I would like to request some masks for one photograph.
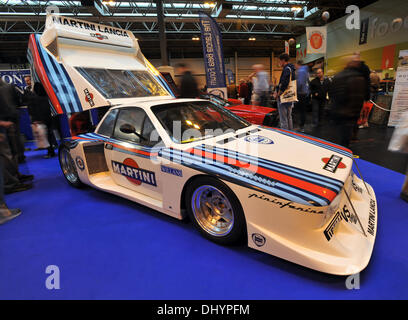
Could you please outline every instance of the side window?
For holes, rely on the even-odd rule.
[[[118,112],[118,109],[113,109],[115,110],[111,110],[104,120],[102,124],[100,126],[97,133],[106,136],[111,137],[112,135],[116,117]]]
[[[152,147],[158,144],[161,140],[161,139],[156,130],[154,126],[148,116],[146,114],[145,120],[143,126],[142,135],[147,139],[141,142],[147,146]]]
[[[114,137],[121,140],[125,140],[137,143],[141,143],[140,139],[138,135],[134,133],[125,133],[120,130],[121,126],[127,124],[133,126],[135,129],[136,133],[141,134],[146,114],[142,109],[138,108],[128,108],[124,109],[121,109],[118,116],[115,127],[114,133]]]

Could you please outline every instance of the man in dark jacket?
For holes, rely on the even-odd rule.
[[[365,62],[361,60],[360,52],[355,52],[353,56],[354,66],[355,64],[355,70],[359,72],[364,79],[365,89],[365,94],[364,101],[369,101],[370,99],[370,92],[371,94],[370,85],[370,71],[369,67],[365,64]]]
[[[0,160],[2,163],[2,189],[5,193],[9,193],[27,190],[32,187],[31,182],[34,177],[31,175],[24,175],[19,172],[16,150],[17,150],[16,143],[13,139],[18,136],[15,127],[16,117],[18,120],[18,112],[16,109],[18,96],[14,87],[0,80],[0,122],[4,124],[0,126]]]
[[[29,112],[33,125],[44,124],[47,128],[47,135],[49,146],[47,149],[48,153],[44,158],[50,158],[56,156],[54,148],[57,144],[56,140],[53,133],[52,118],[50,109],[50,105],[48,97],[41,83],[36,82],[34,86],[34,92],[35,94],[31,97],[29,105]]]
[[[186,64],[181,63],[176,66],[178,73],[182,73],[182,78],[180,84],[180,93],[179,97],[182,98],[196,98],[199,96],[199,92],[196,80],[194,78],[191,72],[188,68]]]
[[[359,63],[355,61],[352,61],[347,64],[346,68],[334,77],[330,90],[330,95],[332,102],[331,117],[334,122],[336,131],[335,136],[337,143],[346,147],[349,147],[353,129],[360,115],[361,107],[364,101],[366,92],[365,81],[359,70]]]
[[[274,96],[278,103],[278,108],[280,120],[280,128],[292,130],[293,126],[292,116],[293,102],[285,103],[281,103],[279,98],[282,94],[288,87],[291,80],[296,80],[295,68],[293,64],[289,63],[289,54],[284,53],[279,56],[280,66],[282,67],[282,71],[278,86],[277,85],[276,90]]]
[[[312,123],[315,127],[319,125],[321,121],[323,113],[324,108],[327,100],[327,96],[330,86],[330,81],[324,74],[323,70],[320,67],[317,71],[317,76],[310,83],[310,88],[312,99],[312,115],[313,113]]]
[[[6,108],[6,120],[13,122],[13,126],[7,127],[7,139],[9,140],[10,148],[14,157],[15,157],[18,162],[23,162],[25,158],[24,153],[24,146],[21,138],[20,129],[20,114],[18,108],[21,103],[21,96],[14,85],[7,83],[0,79],[0,86],[3,96],[4,104],[1,108]]]

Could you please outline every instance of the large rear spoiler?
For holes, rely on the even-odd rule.
[[[168,93],[171,98],[173,94],[158,72],[142,54],[137,40],[130,31],[86,21],[56,15],[47,14],[45,31],[42,35],[32,34],[29,39],[28,50],[28,59],[31,65],[34,80],[42,83],[50,99],[55,114],[79,112],[99,107],[113,105],[112,101],[99,92],[93,85],[78,72],[78,68],[114,69],[125,70],[140,70],[149,72]]]

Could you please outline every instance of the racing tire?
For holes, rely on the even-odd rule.
[[[58,152],[58,156],[61,169],[65,178],[70,185],[76,188],[80,188],[84,186],[84,185],[81,181],[78,174],[76,165],[70,153],[70,149],[63,145],[61,145]]]
[[[242,242],[246,239],[246,223],[244,214],[240,203],[238,199],[229,187],[217,179],[210,177],[202,177],[191,182],[186,191],[185,203],[188,215],[196,229],[206,238],[214,242],[225,245],[236,244]]]

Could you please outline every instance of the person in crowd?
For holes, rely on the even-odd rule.
[[[363,76],[365,83],[365,96],[364,101],[369,101],[370,99],[370,92],[371,94],[370,85],[370,71],[369,67],[365,64],[365,62],[361,60],[361,57],[360,52],[356,51],[353,55],[352,59],[355,63],[356,67],[355,69]]]
[[[26,106],[28,106],[30,100],[33,95],[33,90],[32,85],[31,76],[25,76],[24,79],[26,86],[22,95],[21,104],[21,105]]]
[[[0,84],[1,90],[4,95],[5,105],[2,107],[7,108],[6,117],[6,121],[11,121],[14,125],[7,128],[7,138],[9,142],[12,153],[18,163],[25,162],[24,147],[21,137],[20,130],[20,115],[18,109],[21,103],[21,97],[15,86],[7,83],[0,79]]]
[[[295,66],[296,68],[297,95],[298,101],[295,106],[295,110],[298,115],[298,123],[300,131],[304,133],[304,127],[306,120],[306,109],[308,104],[310,100],[309,79],[309,70],[307,66],[303,64],[303,60],[298,60]]]
[[[279,62],[282,69],[281,77],[280,78],[279,83],[276,88],[274,96],[278,103],[278,108],[280,120],[280,128],[292,130],[293,128],[292,114],[293,104],[292,102],[288,103],[281,103],[279,98],[283,92],[287,89],[291,80],[296,80],[295,67],[293,64],[289,63],[289,55],[283,52],[279,57]]]
[[[248,86],[245,80],[246,79],[241,79],[240,82],[240,84],[238,88],[238,93],[239,97],[244,104],[249,104],[249,93]]]
[[[0,87],[0,147],[1,175],[1,192],[6,194],[30,189],[32,186],[31,182],[35,177],[32,175],[25,175],[20,173],[18,167],[18,161],[15,153],[13,153],[11,145],[13,141],[9,139],[9,134],[10,128],[16,124],[9,119],[14,119],[14,117],[9,115],[15,110],[15,93],[12,87],[7,84],[2,84]]]
[[[362,75],[359,69],[359,62],[353,60],[348,62],[344,70],[334,76],[330,90],[330,96],[332,101],[331,112],[331,118],[334,123],[335,132],[334,137],[337,143],[346,147],[349,147],[354,128],[360,115],[361,107],[365,99],[366,89],[365,79]]]
[[[310,83],[310,89],[312,101],[312,123],[314,127],[320,126],[323,115],[324,108],[326,104],[327,100],[327,95],[329,91],[330,85],[330,80],[324,76],[323,68],[318,68],[316,72],[316,76]]]
[[[199,96],[199,92],[198,88],[197,83],[187,65],[183,63],[180,63],[176,65],[177,73],[181,74],[182,76],[180,83],[180,98],[196,98]]]
[[[251,105],[252,101],[251,99],[253,94],[253,85],[252,80],[249,76],[246,82],[248,89],[248,94],[246,102],[244,102],[244,103],[249,105],[250,103]]]
[[[383,81],[384,80],[393,80],[393,78],[392,75],[391,77],[389,73],[385,73]]]
[[[372,70],[370,74],[370,97],[373,102],[376,102],[378,96],[378,92],[380,87],[380,78],[376,72],[375,70]]]
[[[0,156],[0,224],[3,224],[8,221],[15,218],[21,214],[22,212],[19,208],[14,209],[9,209],[5,202],[4,197],[4,173],[3,175],[4,169],[3,158],[4,157]],[[0,120],[0,132],[4,131],[4,129],[8,127],[13,125],[13,123],[9,121],[4,121]]]
[[[255,95],[255,99],[254,103],[261,106],[265,107],[267,106],[269,91],[269,77],[268,73],[264,70],[264,66],[261,64],[257,64],[252,67],[254,71],[253,76],[253,92]]]
[[[54,148],[57,144],[56,140],[53,133],[52,126],[52,118],[50,109],[50,105],[48,97],[41,83],[38,82],[34,84],[34,91],[35,95],[31,99],[29,107],[29,112],[33,125],[44,124],[47,128],[47,135],[49,146],[47,149],[47,155],[43,158],[50,158],[56,156]]]

